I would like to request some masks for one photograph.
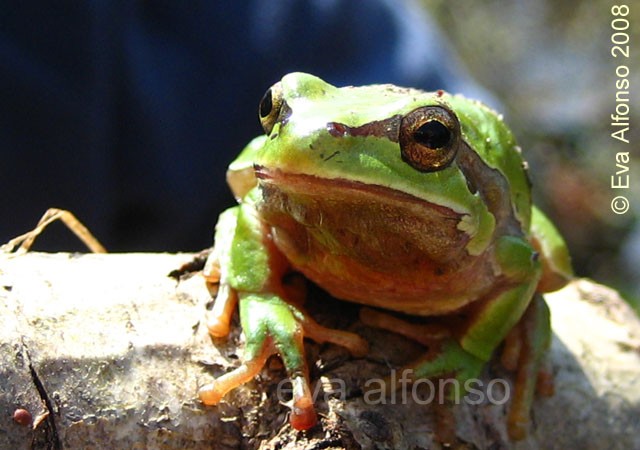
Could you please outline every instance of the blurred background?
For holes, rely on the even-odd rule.
[[[0,18],[0,179],[0,242],[31,229],[45,210],[53,206],[73,211],[111,251],[198,251],[210,245],[218,213],[234,203],[223,178],[228,164],[250,139],[261,132],[256,109],[263,92],[288,71],[308,71],[336,85],[390,83],[432,90],[441,88],[483,100],[501,112],[516,135],[530,165],[535,201],[553,218],[569,244],[577,273],[616,287],[640,312],[640,200],[638,154],[640,104],[631,102],[629,145],[611,138],[610,115],[616,111],[616,66],[628,65],[632,96],[638,95],[640,7],[629,12],[630,58],[612,57],[611,1],[486,1],[472,6],[461,0],[249,0],[244,2],[94,1],[72,3],[30,2],[6,8]],[[58,223],[37,240],[35,250],[82,251],[81,243]],[[630,190],[612,190],[610,178],[616,171],[615,153],[630,151]],[[623,216],[611,212],[610,200],[621,193],[630,198],[632,208]]]

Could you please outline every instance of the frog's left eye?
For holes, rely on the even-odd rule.
[[[460,137],[460,126],[456,116],[444,107],[438,106],[426,106],[411,111],[402,118],[399,136],[402,159],[418,170],[427,172],[440,170],[446,168],[453,160],[456,154]]]
[[[269,136],[274,126],[280,116],[283,103],[283,98],[281,84],[278,82],[268,89],[262,98],[259,105],[259,116],[261,124],[266,134]]]

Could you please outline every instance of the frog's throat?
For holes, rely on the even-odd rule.
[[[494,280],[490,254],[470,255],[466,248],[471,237],[457,226],[464,215],[447,208],[390,188],[341,179],[326,179],[310,175],[285,173],[256,166],[261,195],[256,206],[276,245],[293,267],[339,298],[424,315],[445,314],[458,309],[484,294]]]

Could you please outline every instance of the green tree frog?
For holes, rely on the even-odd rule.
[[[430,93],[389,84],[337,88],[310,74],[290,73],[270,88],[259,104],[259,117],[265,134],[254,139],[229,166],[228,182],[239,204],[222,213],[216,227],[215,244],[203,271],[208,281],[220,285],[207,328],[215,338],[228,335],[231,317],[237,305],[246,342],[243,364],[199,389],[200,400],[207,405],[217,404],[226,393],[256,376],[271,355],[280,355],[293,385],[291,425],[300,431],[312,427],[317,421],[311,393],[302,339],[340,344],[357,357],[367,354],[367,342],[355,333],[325,328],[313,320],[302,307],[299,293],[282,282],[288,271],[299,272],[337,298],[369,306],[361,314],[363,321],[416,339],[429,347],[424,358],[414,364],[414,378],[453,376],[462,382],[477,377],[503,341],[502,364],[518,373],[508,423],[512,438],[525,436],[535,387],[544,385],[540,363],[551,338],[548,309],[540,293],[561,288],[573,276],[566,244],[549,220],[532,204],[525,164],[515,140],[499,114],[479,102],[440,91]],[[381,309],[430,318],[421,329]]]

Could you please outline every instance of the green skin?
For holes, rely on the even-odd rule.
[[[222,214],[217,227],[215,261],[225,273],[222,281],[238,294],[241,320],[246,339],[245,360],[253,360],[271,341],[292,377],[305,375],[304,356],[298,339],[305,313],[287,299],[279,282],[285,270],[298,270],[339,298],[416,315],[442,317],[444,323],[468,307],[474,312],[465,316],[465,323],[439,346],[440,354],[415,364],[415,377],[430,377],[453,373],[461,381],[476,377],[496,349],[533,303],[538,303],[531,341],[535,373],[551,335],[546,304],[536,293],[560,288],[572,275],[566,244],[548,219],[531,204],[530,187],[519,148],[499,115],[478,102],[441,92],[431,93],[383,85],[337,88],[309,74],[295,73],[287,75],[268,92],[259,112],[266,135],[254,139],[229,167],[228,180],[240,204]],[[378,267],[385,252],[371,253],[364,261],[341,241],[337,225],[324,225],[336,201],[340,203],[342,185],[368,191],[352,203],[366,212],[382,205],[396,207],[395,192],[430,211],[438,208],[458,220],[439,240],[415,244],[427,248],[426,266],[446,270],[448,282],[437,293],[425,285],[416,285],[407,296],[417,300],[401,303],[377,291],[369,302],[366,294],[374,282],[360,281],[368,266]],[[402,153],[397,133],[408,125],[400,121],[412,111],[429,106],[443,106],[453,119],[457,153],[452,150],[453,159],[438,167],[421,166]],[[414,239],[405,225],[385,224],[388,216],[381,215],[376,222],[356,223],[358,218],[343,216],[351,229],[388,233],[387,225],[408,242]],[[321,180],[330,196],[337,191],[334,203],[310,196],[297,197],[298,183],[292,175],[302,175],[304,180]],[[304,228],[304,240],[314,240],[318,246],[300,252],[300,239],[286,234]],[[469,273],[480,272],[477,291],[463,284]],[[324,265],[318,264],[316,247],[322,249],[322,255],[342,255]],[[378,201],[377,190],[368,190],[371,185],[395,193]],[[523,394],[530,404],[535,380],[530,380]],[[386,267],[379,277],[402,275]],[[449,223],[435,218],[430,229]],[[359,241],[377,239],[360,231]],[[456,264],[450,264],[447,255],[455,253]],[[376,123],[393,129],[387,134]],[[342,287],[354,284],[354,293]],[[447,242],[447,236],[455,236],[456,241]],[[473,272],[464,272],[464,267],[473,267]],[[349,272],[357,264],[359,272]]]

